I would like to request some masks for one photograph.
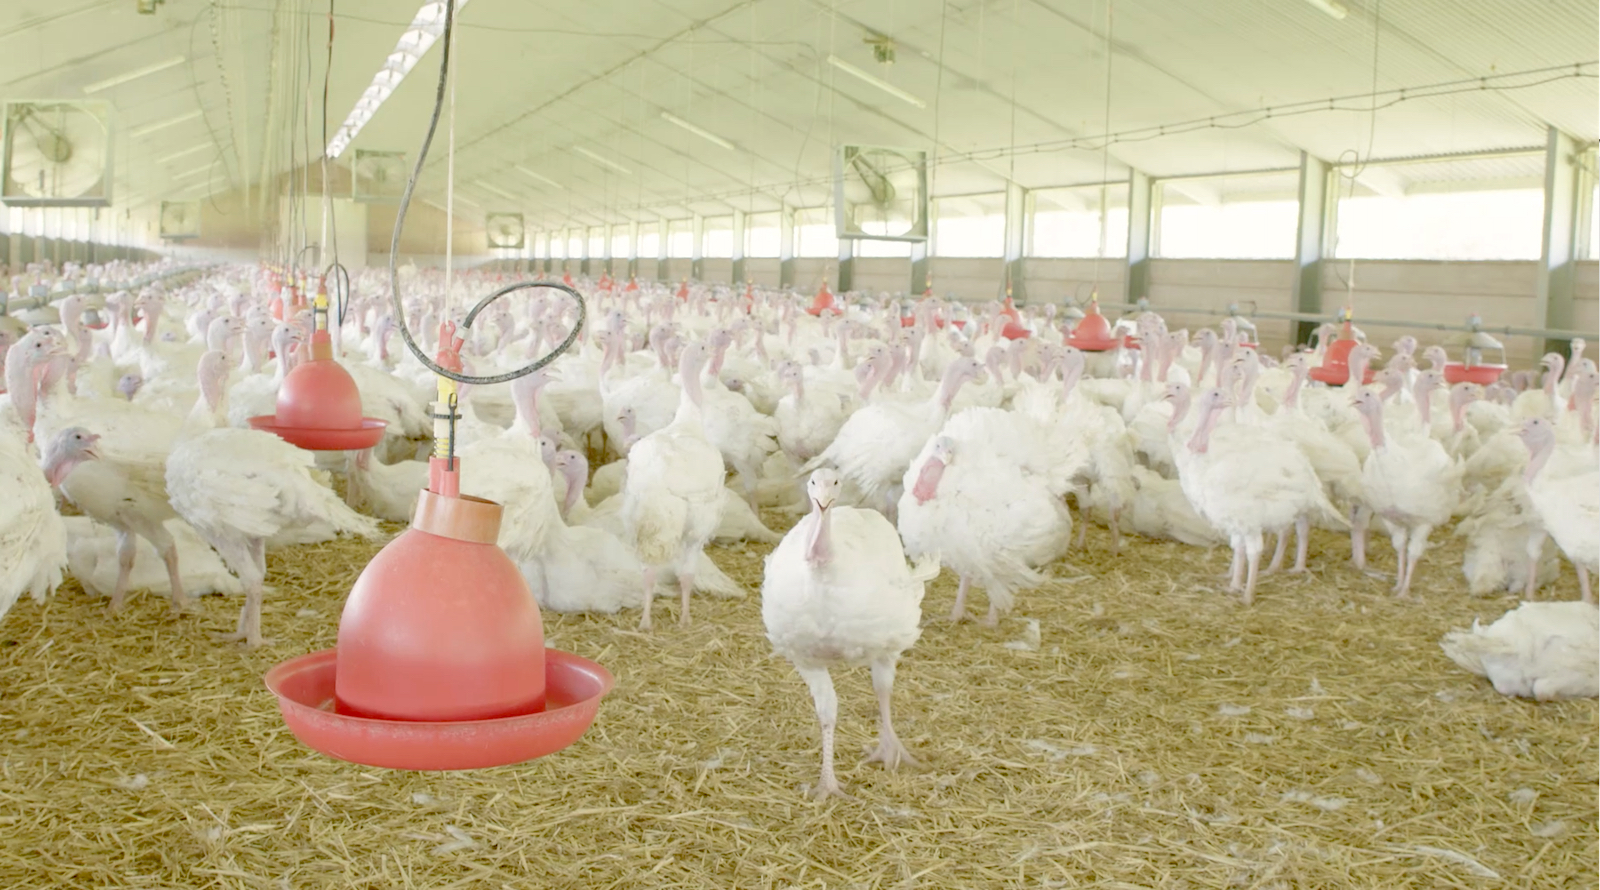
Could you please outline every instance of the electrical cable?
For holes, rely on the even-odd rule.
[[[586,321],[586,301],[577,290],[560,283],[531,280],[516,282],[501,288],[481,299],[467,314],[462,324],[462,331],[470,332],[472,323],[481,311],[500,297],[519,289],[546,288],[564,291],[576,300],[578,313],[572,328],[566,338],[543,357],[519,369],[498,375],[478,376],[464,374],[442,367],[428,357],[414,339],[407,324],[398,275],[399,244],[407,211],[443,110],[450,68],[450,60],[456,0],[447,0],[441,44],[440,72],[432,114],[412,171],[397,208],[390,255],[391,300],[397,327],[405,344],[419,362],[435,374],[460,383],[488,385],[514,380],[543,368],[568,350],[575,342]]]

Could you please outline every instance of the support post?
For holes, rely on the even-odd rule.
[[[591,277],[593,271],[592,260],[597,258],[591,257],[591,239],[589,226],[578,229],[582,251],[582,257],[579,267],[580,274],[586,277]]]
[[[1574,325],[1574,277],[1575,267],[1577,191],[1579,178],[1576,161],[1579,149],[1575,140],[1552,126],[1548,128],[1545,164],[1543,238],[1537,281],[1535,318],[1541,327],[1557,329],[1572,329]],[[1543,342],[1543,351],[1566,353],[1568,341],[1550,339]]]
[[[698,214],[694,214],[692,218],[692,232],[691,265],[690,276],[693,281],[700,282],[703,277],[704,227],[704,218]]]
[[[746,281],[746,264],[745,260],[746,236],[746,215],[744,211],[734,210],[732,217],[731,281],[736,287]]]
[[[1003,293],[1018,303],[1026,302],[1026,290],[1024,268],[1025,238],[1031,200],[1029,192],[1016,183],[1007,181],[1004,216],[1004,250]]]
[[[930,241],[926,240],[918,242],[912,242],[910,252],[910,267],[911,271],[909,296],[914,300],[919,299],[929,290],[931,285],[929,255]]]
[[[639,223],[636,219],[627,223],[627,254],[626,273],[629,279],[633,280],[637,275],[638,271],[639,247]]]
[[[793,287],[795,283],[795,254],[794,209],[785,205],[779,210],[779,288]]]
[[[836,292],[840,294],[854,289],[854,262],[856,239],[840,238],[838,242],[838,266],[836,288]]]
[[[1127,263],[1123,286],[1123,302],[1131,304],[1148,296],[1149,286],[1148,278],[1151,244],[1153,183],[1148,175],[1138,170],[1131,170],[1129,179]]]
[[[671,229],[670,221],[664,217],[658,217],[658,225],[657,267],[656,280],[661,283],[666,283],[670,282],[669,255],[669,249]]]
[[[1295,262],[1296,274],[1292,286],[1293,311],[1310,314],[1322,314],[1322,287],[1324,251],[1328,241],[1326,228],[1329,217],[1329,164],[1301,150],[1298,189],[1298,220]],[[1294,343],[1308,343],[1320,323],[1303,319],[1296,323]]]

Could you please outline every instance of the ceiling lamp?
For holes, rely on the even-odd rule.
[[[520,165],[516,165],[512,168],[530,178],[544,183],[555,189],[564,190],[564,187],[558,183],[532,170]]]
[[[918,108],[926,108],[926,102],[918,97],[895,86],[833,55],[829,55],[827,59],[828,63],[838,69],[857,78]]]
[[[731,142],[669,112],[663,111],[660,115],[662,119],[721,147],[732,151],[735,147]]]
[[[179,56],[141,67],[117,76],[105,79],[88,85],[83,88],[84,94],[94,94],[129,82],[133,80],[163,71],[181,65],[187,61],[186,56]]]
[[[597,163],[614,170],[623,175],[631,175],[631,171],[617,163],[608,159],[580,146],[574,146],[573,150],[581,154]]]
[[[398,40],[394,51],[390,53],[363,94],[325,148],[325,156],[331,159],[339,157],[371,118],[442,34],[449,0],[431,0],[422,5],[413,20]],[[456,0],[457,15],[467,4],[468,0]]]
[[[182,123],[199,118],[203,114],[199,109],[169,119],[140,127],[132,130],[130,135],[135,138],[141,138]]]
[[[506,199],[513,202],[521,202],[520,198],[490,183],[480,180],[476,180],[473,184],[482,190]]]
[[[157,164],[165,164],[214,147],[208,143],[202,143],[163,157],[157,160]]]
[[[1307,2],[1336,20],[1344,20],[1348,13],[1348,9],[1341,3],[1336,0],[1307,0]]]

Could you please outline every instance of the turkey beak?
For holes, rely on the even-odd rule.
[[[812,498],[814,505],[822,512],[829,510],[836,500],[836,495],[831,492],[823,492]]]

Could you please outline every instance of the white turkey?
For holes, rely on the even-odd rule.
[[[326,522],[337,530],[375,538],[379,532],[376,521],[351,511],[333,491],[315,480],[313,455],[264,432],[226,427],[227,358],[216,350],[202,356],[199,372],[201,403],[167,461],[166,484],[173,508],[212,546],[241,581],[246,597],[235,633],[223,635],[222,640],[243,641],[252,649],[267,643],[261,632],[261,613],[266,571],[265,550],[267,540],[289,526]]]
[[[651,601],[658,571],[669,567],[679,579],[681,598],[680,625],[689,624],[689,599],[694,586],[694,566],[719,524],[726,471],[719,450],[708,441],[702,421],[700,374],[709,357],[705,345],[696,343],[685,349],[679,364],[681,393],[673,420],[664,427],[641,438],[629,452],[629,465],[623,493],[622,515],[627,536],[644,568],[642,628],[651,627]]]
[[[1500,694],[1544,701],[1575,698],[1593,698],[1600,694],[1600,613],[1593,604],[1570,602],[1524,602],[1485,628],[1475,619],[1471,630],[1449,632],[1440,643],[1446,655],[1467,671],[1487,678]]]
[[[890,768],[915,763],[898,738],[892,723],[890,703],[898,658],[919,638],[924,583],[937,575],[939,566],[937,554],[910,568],[894,528],[879,512],[836,505],[842,483],[838,472],[824,467],[813,473],[806,488],[813,508],[784,538],[766,559],[762,593],[762,616],[773,651],[792,662],[811,692],[822,735],[822,771],[811,793],[818,798],[843,794],[833,769],[833,748],[838,706],[829,668],[850,665],[869,664],[879,708],[879,745],[868,760]]]

